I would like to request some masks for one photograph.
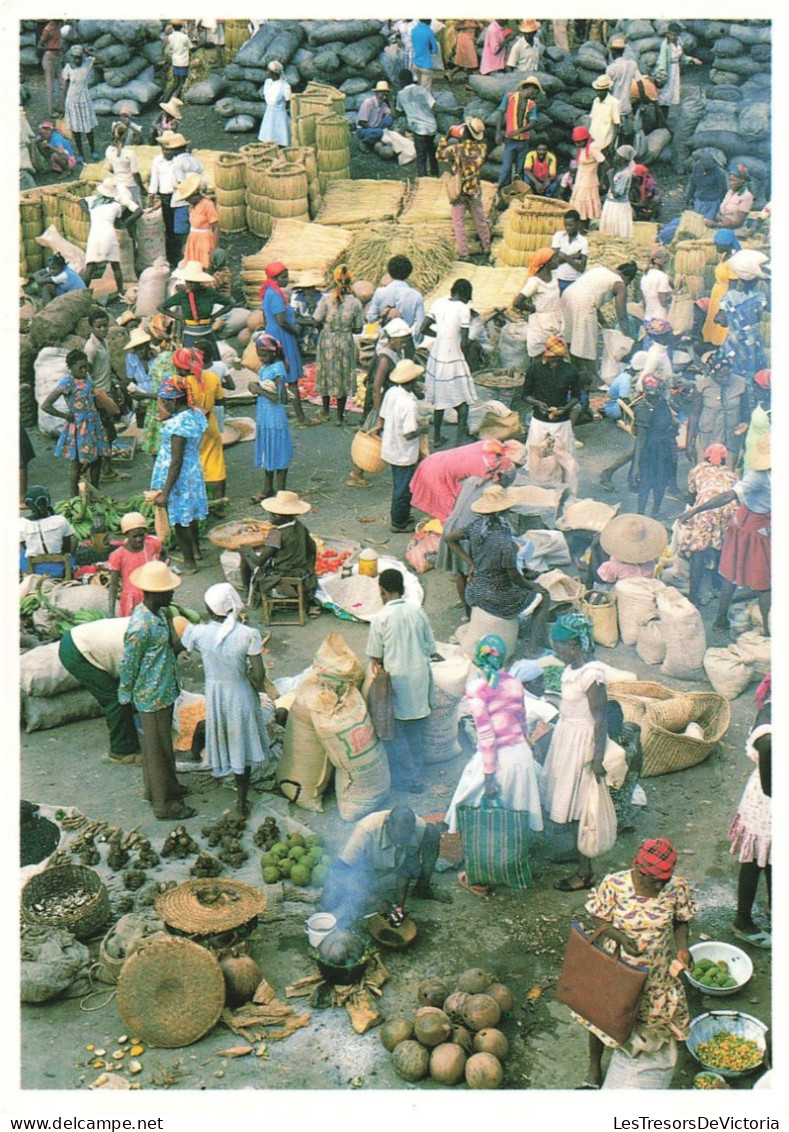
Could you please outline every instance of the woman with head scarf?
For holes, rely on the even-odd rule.
[[[572,141],[576,149],[571,167],[575,166],[575,178],[570,203],[571,207],[579,212],[582,222],[600,218],[601,212],[597,166],[604,162],[605,158],[600,148],[592,139],[587,127],[579,126],[572,130]],[[582,225],[584,232],[587,225]]]
[[[528,813],[530,830],[541,831],[543,826],[537,779],[531,750],[526,738],[526,719],[523,684],[504,669],[507,650],[504,640],[491,633],[478,641],[474,654],[475,669],[466,685],[466,697],[476,729],[477,750],[465,767],[455,790],[445,818],[451,833],[457,830],[457,809],[459,805],[479,808],[484,798],[495,798],[508,810]]]
[[[729,229],[736,229],[744,225],[753,206],[754,198],[749,186],[751,180],[748,168],[742,164],[737,164],[730,169],[728,175],[728,190],[720,204],[717,212],[712,220],[706,218],[705,223],[708,227],[719,227]]]
[[[665,320],[667,317],[673,295],[673,289],[665,269],[669,260],[669,250],[661,245],[655,245],[650,252],[646,268],[640,282],[640,287],[644,308],[643,321],[648,322],[655,319]]]
[[[352,292],[353,277],[346,264],[340,264],[333,272],[334,289],[323,295],[313,315],[314,322],[322,327],[317,343],[315,388],[322,398],[321,420],[328,421],[331,397],[336,398],[338,428],[343,426],[347,397],[356,393],[356,346],[353,335],[360,333],[364,325],[364,316],[361,302]]]
[[[297,383],[303,375],[302,361],[298,343],[298,324],[286,290],[289,280],[288,268],[282,262],[277,261],[268,264],[265,269],[266,278],[260,290],[261,307],[264,315],[264,332],[281,343],[287,376],[286,381],[290,385],[298,427],[302,428],[321,423],[317,420],[308,421],[305,416]]]
[[[633,232],[633,212],[630,200],[630,195],[636,152],[632,145],[622,145],[615,150],[613,165],[607,172],[608,188],[602,210],[599,229],[602,234],[618,238],[631,239]]]
[[[107,146],[105,153],[105,167],[114,178],[117,184],[121,184],[128,190],[129,194],[138,206],[142,205],[143,182],[140,175],[138,162],[132,145],[128,144],[130,140],[128,127],[119,122],[113,127],[111,144]]]
[[[273,141],[279,146],[288,146],[290,142],[290,125],[288,108],[292,95],[291,88],[284,76],[282,63],[277,60],[272,60],[268,63],[267,74],[263,87],[263,97],[265,104],[265,110],[257,139],[262,142]]]
[[[737,280],[735,287],[728,290],[721,300],[715,321],[729,329],[719,352],[729,363],[733,371],[744,379],[748,385],[749,393],[753,394],[753,384],[756,373],[768,367],[768,361],[761,335],[760,322],[763,315],[770,307],[769,295],[757,289],[757,284],[770,278],[770,265],[765,254],[753,249],[742,249],[734,254],[728,262],[728,267]]]
[[[731,362],[718,351],[707,359],[704,370],[696,380],[688,417],[686,445],[686,455],[691,463],[702,460],[708,447],[713,444],[723,445],[733,457],[739,449],[741,436],[747,426],[748,414],[747,386],[745,380],[732,370]]]
[[[219,779],[234,775],[237,793],[237,810],[240,817],[249,816],[248,792],[253,767],[265,767],[271,760],[268,736],[259,698],[265,687],[265,670],[262,657],[263,641],[258,630],[243,624],[238,619],[244,605],[237,591],[229,583],[218,583],[205,591],[204,600],[210,616],[209,624],[187,625],[181,639],[184,650],[200,653],[205,674],[206,726],[206,755],[213,777]]]
[[[159,489],[153,505],[166,508],[170,524],[174,526],[186,574],[197,573],[197,560],[201,558],[198,523],[208,516],[208,501],[199,452],[201,440],[208,426],[204,412],[192,406],[190,385],[179,374],[160,383],[157,395],[157,406],[162,422],[160,448],[151,475],[151,489]]]
[[[201,351],[182,347],[172,355],[172,362],[176,372],[189,388],[192,406],[206,416],[207,426],[200,444],[199,454],[208,498],[215,500],[223,498],[226,492],[226,465],[221,433],[215,409],[223,406],[225,398],[224,384],[218,373],[209,367],[204,368]],[[225,379],[233,389],[235,385],[229,375]]]
[[[652,838],[641,843],[631,868],[605,876],[586,902],[586,911],[593,917],[594,929],[603,927],[603,946],[612,953],[619,944],[621,961],[629,965],[647,967],[648,973],[631,1037],[622,1045],[574,1012],[573,1017],[589,1031],[589,1063],[583,1089],[600,1089],[603,1081],[602,1058],[606,1046],[614,1051],[605,1082],[605,1088],[669,1088],[677,1058],[676,1042],[688,1038],[690,1018],[680,971],[693,970],[694,963],[689,948],[689,924],[697,912],[687,880],[674,874],[678,855],[668,838]]]
[[[28,556],[73,554],[76,544],[75,532],[66,517],[54,513],[49,492],[43,485],[33,485],[25,493],[23,506],[29,511],[29,517],[20,517],[20,551],[19,568],[21,573],[28,573]],[[65,563],[42,563],[37,564],[33,572],[62,578],[65,571]]]
[[[717,570],[726,527],[737,508],[736,500],[732,500],[725,507],[695,515],[689,523],[678,525],[678,540],[676,551],[682,558],[689,560],[689,599],[696,607],[707,602],[702,597],[704,573],[709,570],[713,592],[720,592],[720,578]],[[724,444],[714,443],[705,448],[702,459],[688,472],[687,489],[693,496],[693,506],[705,503],[721,492],[732,491],[738,477],[729,464],[729,454]]]
[[[557,251],[549,246],[535,252],[530,263],[527,281],[514,301],[513,306],[515,310],[528,315],[527,328],[527,350],[530,358],[535,358],[541,355],[549,338],[563,333],[564,322],[560,300],[559,283],[553,272],[557,262]]]
[[[220,357],[213,327],[215,321],[230,310],[234,304],[213,287],[213,276],[204,270],[199,261],[192,259],[177,268],[172,275],[180,285],[169,298],[165,299],[159,309],[166,315],[178,315],[182,323],[181,343],[185,348],[198,349],[202,353],[203,361],[207,364]]]
[[[711,290],[702,331],[702,338],[704,342],[714,346],[722,345],[728,332],[727,327],[718,323],[716,319],[722,298],[727,294],[730,284],[736,277],[729,266],[729,260],[742,247],[732,230],[723,228],[716,231],[713,238],[718,258],[714,271],[715,281]]]
[[[580,415],[582,386],[579,370],[570,358],[566,341],[560,335],[551,335],[545,341],[541,359],[532,363],[526,372],[522,393],[525,403],[533,409],[526,442],[529,453],[529,467],[532,477],[544,483],[566,483],[574,495],[577,491],[578,464],[574,449],[583,443],[575,440],[573,429]],[[557,459],[546,464],[547,457],[556,455]]]
[[[645,514],[650,495],[652,495],[652,517],[658,517],[666,489],[674,486],[677,464],[677,424],[666,397],[664,381],[654,373],[646,373],[640,381],[644,396],[636,405],[634,411],[634,421],[636,429],[636,443],[629,476],[629,486],[638,493],[637,512],[641,515]]]
[[[265,470],[264,491],[254,494],[251,501],[259,503],[273,494],[274,490],[280,491],[285,488],[288,469],[293,456],[293,446],[286,411],[288,401],[287,374],[282,343],[268,334],[261,334],[255,340],[260,365],[258,382],[249,382],[248,390],[256,399],[256,429],[254,459],[255,466]]]
[[[638,163],[634,165],[630,196],[634,219],[638,221],[655,221],[659,220],[661,208],[661,196],[659,187],[656,179],[646,165]]]
[[[564,664],[559,715],[541,777],[540,790],[544,811],[556,825],[569,826],[575,839],[589,786],[593,777],[603,782],[605,775],[603,764],[607,734],[607,702],[605,673],[601,664],[595,660],[592,624],[589,618],[579,612],[562,615],[551,629],[551,642],[557,659]],[[593,862],[579,853],[561,855],[557,860],[578,859],[576,873],[553,883],[556,890],[568,892],[591,888],[593,881]]]

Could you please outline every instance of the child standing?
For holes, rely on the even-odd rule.
[[[109,617],[129,617],[136,606],[143,600],[143,592],[129,581],[131,572],[148,562],[167,559],[161,539],[147,533],[148,525],[144,516],[138,512],[129,512],[121,518],[121,531],[124,536],[124,542],[109,555],[108,562],[110,567],[109,598]],[[121,585],[120,604],[116,614],[116,604],[119,580]]]
[[[70,461],[69,482],[69,496],[77,496],[81,468],[86,465],[89,478],[94,487],[99,487],[102,458],[109,452],[96,401],[105,398],[107,411],[117,411],[117,407],[107,395],[96,389],[89,375],[89,361],[83,350],[76,349],[69,352],[65,360],[69,372],[55,387],[40,407],[43,412],[62,418],[66,423],[55,448],[55,455],[62,456]],[[66,412],[53,407],[62,396],[68,407]]]

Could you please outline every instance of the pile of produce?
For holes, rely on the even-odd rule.
[[[743,1072],[754,1068],[762,1062],[763,1051],[757,1042],[752,1039],[742,1038],[726,1030],[719,1030],[708,1041],[699,1043],[696,1053],[702,1063],[715,1069],[733,1072]]]
[[[730,1087],[726,1082],[722,1081],[718,1075],[713,1073],[699,1073],[694,1079],[694,1087],[698,1089],[725,1089]]]
[[[728,965],[724,959],[715,961],[704,958],[696,963],[692,972],[694,980],[702,986],[724,989],[736,987],[739,983],[731,976]]]
[[[284,840],[275,842],[260,858],[263,880],[267,884],[275,884],[284,879],[289,879],[292,885],[299,887],[320,886],[324,883],[331,857],[323,851],[321,837],[314,834],[306,838],[297,832],[288,835]]]
[[[320,578],[326,575],[339,572],[346,561],[350,558],[351,552],[346,550],[342,551],[336,551],[329,548],[325,548],[317,553],[315,569],[316,576]]]
[[[472,1089],[497,1089],[503,1081],[503,1063],[510,1047],[506,1035],[497,1028],[502,1018],[513,1009],[513,997],[506,985],[495,982],[493,975],[478,968],[465,970],[459,977],[456,989],[450,993],[448,985],[437,980],[422,984],[418,990],[419,1007],[412,1018],[389,1019],[380,1030],[382,1045],[392,1053],[392,1063],[397,1075],[408,1082],[415,1083],[428,1077],[446,1087],[465,1082]]]
[[[199,852],[199,847],[183,825],[179,825],[168,834],[163,844],[160,852],[162,857],[173,857],[177,859],[182,859]]]

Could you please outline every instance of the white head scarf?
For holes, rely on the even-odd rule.
[[[221,644],[235,626],[237,616],[243,607],[243,602],[235,588],[226,582],[213,585],[205,592],[204,599],[205,603],[212,613],[218,616],[224,616],[225,619],[217,636],[217,645]]]

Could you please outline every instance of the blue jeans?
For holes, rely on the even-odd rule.
[[[505,140],[501,166],[497,184],[500,188],[509,183],[515,178],[520,178],[528,149],[529,141]]]
[[[391,778],[393,787],[400,788],[415,785],[424,785],[425,761],[425,741],[427,718],[404,720],[395,718],[395,727],[394,738],[385,742],[389,761]]]
[[[393,123],[393,119],[391,115],[386,115],[377,127],[357,127],[356,131],[357,137],[360,141],[370,144],[380,141],[384,130],[390,128]]]
[[[393,486],[390,513],[391,526],[396,527],[405,527],[411,520],[411,495],[410,484],[417,467],[417,463],[405,466],[391,465]]]

